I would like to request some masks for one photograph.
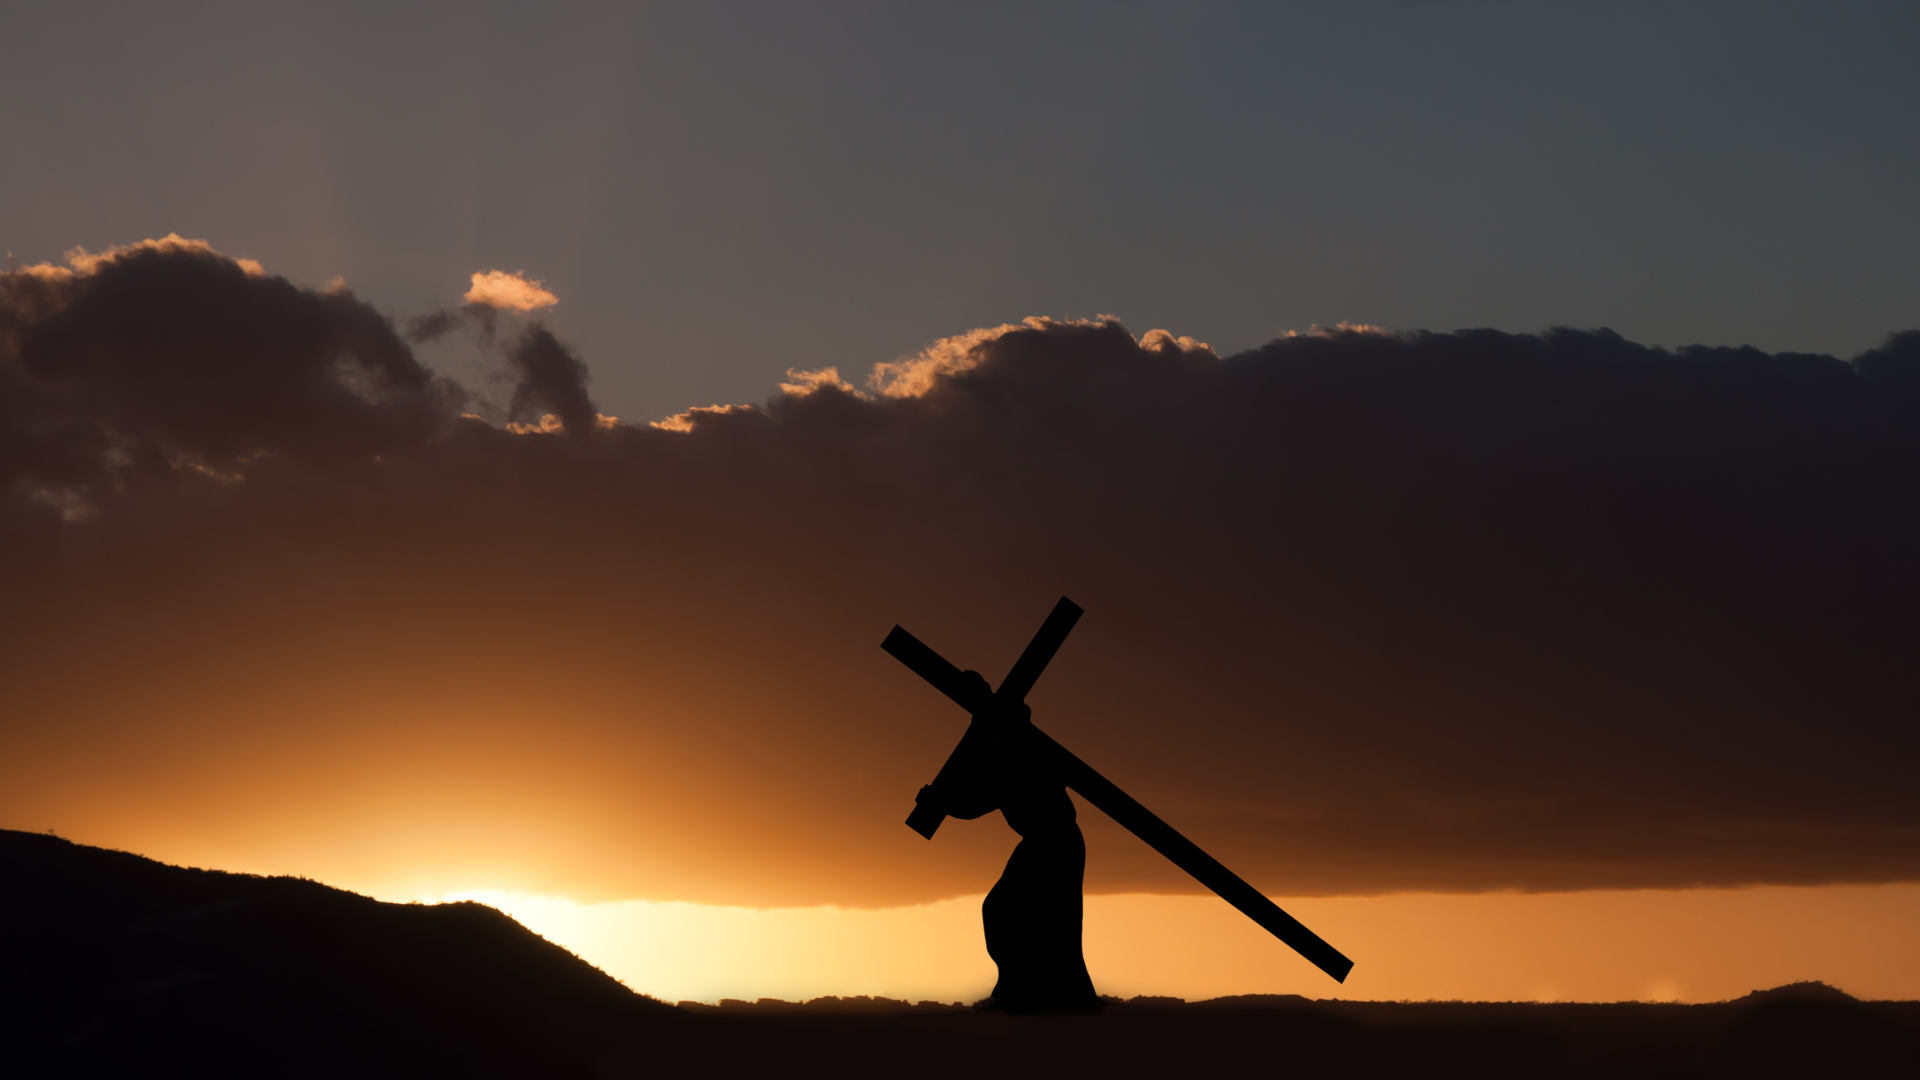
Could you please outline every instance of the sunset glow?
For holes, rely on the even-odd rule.
[[[1710,1003],[1803,982],[1735,1008],[1589,1010],[1693,1017],[1672,1075],[1730,1076],[1773,1051],[1772,1007],[1920,1036],[1920,80],[1920,6],[1888,0],[1819,5],[1141,3],[1121,5],[247,4],[189,0],[181,6],[14,6],[0,56],[19,88],[0,156],[0,902],[39,966],[0,996],[68,1012],[19,1021],[102,1075],[141,1075],[117,1050],[210,1016],[203,1043],[245,1060],[414,1063],[393,1074],[610,1076],[651,1069],[656,1019],[696,1061],[746,1009],[665,1008],[620,988],[674,1002],[872,996],[993,1008],[868,1010],[953,1034],[1034,1015],[1146,1016],[1098,998]],[[1405,1065],[1419,1039],[1363,1041],[1358,1016],[1467,1011],[1318,1005],[1296,1010],[1328,1057],[1263,1063],[1306,1076],[1362,1050]],[[1588,1055],[1572,1027],[1526,1050]],[[1166,1074],[1221,1074],[1192,1051]]]
[[[1795,981],[1821,979],[1867,1000],[1920,998],[1920,885],[1716,890],[1279,899],[1280,904],[1342,944],[1358,962],[1347,983],[1337,987],[1214,897],[1095,895],[1087,900],[1086,951],[1097,986],[1111,996],[1166,995],[1198,1000],[1237,994],[1279,994],[1371,1000],[1716,1001]],[[636,901],[581,905],[558,898],[480,891],[439,898],[487,902],[638,989],[672,1001],[870,995],[909,1000],[976,1001],[991,987],[994,970],[979,946],[979,896],[914,907],[876,910],[809,908],[764,910]]]

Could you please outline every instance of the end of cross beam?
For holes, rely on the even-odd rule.
[[[918,805],[906,820],[906,824],[917,833],[927,839],[931,840],[947,815],[924,805]]]

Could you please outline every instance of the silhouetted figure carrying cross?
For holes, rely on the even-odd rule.
[[[971,820],[1000,809],[1008,825],[1021,837],[1002,875],[983,903],[983,919],[987,950],[1000,971],[989,1006],[1015,1012],[1086,1010],[1099,1007],[1082,949],[1084,842],[1064,781],[1023,747],[1013,733],[987,729],[957,750],[951,771],[942,770],[937,793],[932,785],[922,789],[920,801],[937,803],[948,816]],[[1024,704],[1003,720],[1005,724],[1030,724]],[[990,693],[981,675],[965,672],[982,693]]]
[[[1033,725],[1024,699],[1082,612],[1064,596],[996,691],[977,672],[961,671],[897,625],[881,647],[970,713],[972,723],[932,783],[922,788],[906,824],[930,840],[946,816],[975,819],[998,808],[1022,839],[982,907],[988,950],[1001,971],[991,1004],[1016,1012],[1080,1010],[1099,1006],[1081,952],[1085,847],[1066,788],[1072,789],[1339,982],[1344,980],[1353,962]]]

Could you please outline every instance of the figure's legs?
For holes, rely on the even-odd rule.
[[[983,921],[989,953],[999,967],[999,979],[993,994],[995,1004],[1011,1011],[1053,1011],[1097,1008],[1098,1001],[1085,966],[1082,944],[1084,841],[1076,825],[1071,824],[1023,839],[1010,858],[1005,871],[983,903]]]

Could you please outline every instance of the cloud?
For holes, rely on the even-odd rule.
[[[761,411],[752,405],[736,405],[698,406],[659,421],[651,422],[650,427],[659,430],[683,433],[692,432],[697,424],[708,421],[722,422],[723,418],[737,414],[759,415]]]
[[[588,375],[585,363],[564,346],[546,327],[537,324],[526,329],[506,353],[519,378],[509,410],[516,420],[550,415],[557,417],[563,429],[575,432],[587,432],[596,428],[600,417],[585,388]]]
[[[184,254],[222,258],[252,276],[264,275],[264,268],[256,260],[219,255],[207,241],[183,238],[174,232],[162,238],[142,240],[130,245],[112,247],[98,254],[90,253],[83,247],[76,246],[65,254],[71,270],[44,263],[22,267],[20,272],[50,280],[62,280],[73,275],[89,275],[98,271],[101,267],[141,253]]]
[[[789,382],[780,383],[779,388],[785,395],[801,397],[825,387],[830,387],[857,397],[864,396],[856,387],[842,379],[837,367],[829,367],[813,371],[789,369],[787,375]]]
[[[495,888],[741,903],[896,903],[980,890],[1004,860],[1008,836],[989,825],[951,827],[928,845],[899,824],[965,720],[877,648],[894,622],[996,680],[1062,592],[1088,612],[1033,694],[1037,723],[1246,877],[1275,894],[1920,880],[1920,693],[1908,675],[1920,628],[1920,332],[1851,360],[1730,348],[1650,349],[1604,331],[1402,333],[1336,326],[1228,357],[1162,330],[1136,337],[1117,320],[1031,320],[947,339],[855,388],[835,370],[800,374],[763,405],[699,408],[650,426],[609,425],[592,409],[583,361],[537,322],[507,337],[498,357],[516,383],[514,430],[462,416],[470,394],[421,366],[391,322],[347,293],[304,290],[204,251],[144,249],[66,279],[17,270],[0,281],[0,583],[15,610],[0,675],[13,728],[0,734],[0,817],[26,828],[80,816],[118,837],[246,829],[483,870]],[[1091,889],[1191,889],[1173,869],[1088,811]]]
[[[471,276],[471,287],[463,298],[465,303],[481,307],[526,312],[554,306],[559,301],[553,293],[545,289],[543,282],[526,278],[522,273],[492,270],[483,273],[477,272]]]
[[[426,443],[461,393],[423,368],[384,318],[344,291],[304,291],[197,242],[171,237],[74,259],[74,273],[51,276],[33,267],[0,276],[0,327],[6,355],[0,369],[0,480],[23,490],[56,492],[63,506],[80,506],[184,468],[225,474],[266,456],[319,465]]]
[[[940,339],[912,357],[875,364],[868,380],[868,385],[886,397],[920,397],[933,389],[942,377],[956,375],[969,370],[979,362],[981,347],[1023,327],[1039,329],[1053,325],[1052,321],[1039,317],[1030,317],[1021,324],[1003,324],[996,327],[976,329],[963,334]]]
[[[411,320],[404,337],[410,343],[419,344],[439,339],[463,327],[474,333],[482,349],[502,357],[516,383],[505,411],[508,429],[520,433],[535,429],[586,434],[616,422],[598,412],[585,386],[590,378],[586,364],[566,347],[539,318],[527,321],[502,316],[497,308],[471,303],[455,311],[443,310]],[[503,342],[504,331],[513,331],[511,340]]]

